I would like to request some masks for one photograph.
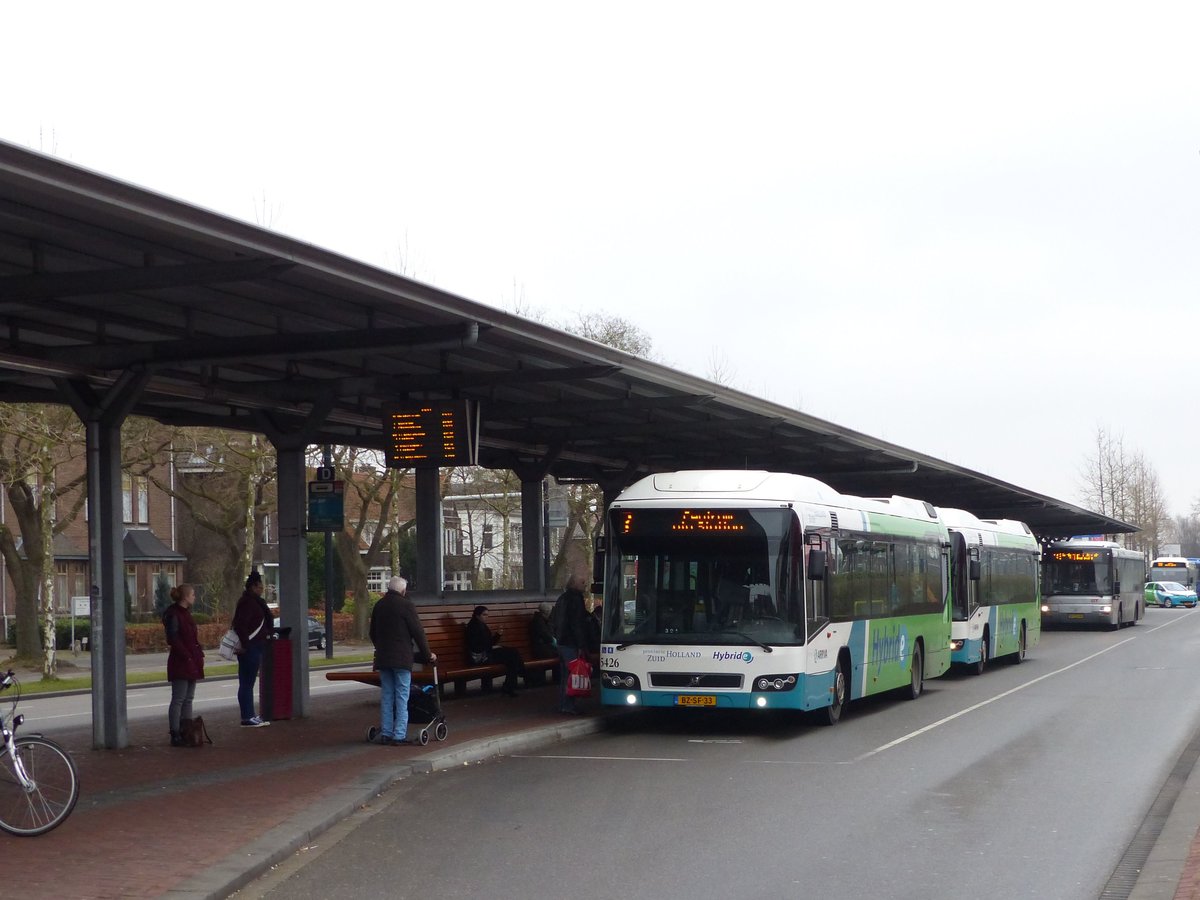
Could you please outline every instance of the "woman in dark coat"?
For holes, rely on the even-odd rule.
[[[172,690],[169,712],[170,741],[172,746],[184,746],[181,734],[181,720],[192,718],[192,708],[197,680],[204,679],[204,653],[198,638],[198,631],[190,612],[195,600],[194,588],[188,583],[172,587],[170,595],[173,602],[165,611],[162,618],[169,650],[167,665],[167,677]]]
[[[259,571],[253,570],[247,579],[244,592],[238,601],[231,626],[239,638],[242,648],[238,653],[239,688],[237,693],[242,727],[261,727],[271,724],[254,713],[254,687],[258,674],[267,638],[273,634],[274,618],[263,596],[264,586]]]

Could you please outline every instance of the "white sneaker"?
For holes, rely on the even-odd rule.
[[[265,727],[270,725],[270,721],[265,721],[258,716],[255,716],[249,719],[242,720],[241,725],[243,727]]]

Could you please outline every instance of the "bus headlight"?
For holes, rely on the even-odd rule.
[[[640,690],[640,683],[638,677],[632,674],[615,671],[604,671],[601,678],[602,686],[608,688],[620,690]]]
[[[1050,612],[1050,608],[1048,605],[1044,604],[1041,607],[1041,612],[1044,613],[1048,613]]]
[[[951,650],[956,651],[961,650],[964,644],[964,640],[961,639],[951,640]]]
[[[778,675],[766,675],[757,677],[754,681],[754,688],[759,691],[771,691],[775,692],[792,690],[796,685],[798,677],[794,674],[782,674]]]

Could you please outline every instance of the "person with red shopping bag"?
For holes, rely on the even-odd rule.
[[[582,575],[572,573],[568,578],[565,590],[556,601],[552,617],[561,665],[561,674],[559,690],[559,712],[570,715],[580,715],[584,711],[579,707],[576,697],[590,695],[590,666],[587,657],[588,638],[586,620],[587,614],[583,592],[585,581]],[[585,689],[582,683],[585,674],[589,681]]]

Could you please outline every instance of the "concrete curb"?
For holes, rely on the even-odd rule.
[[[481,738],[441,750],[436,744],[430,746],[431,752],[398,763],[367,769],[325,799],[272,829],[250,845],[229,855],[221,862],[163,895],[183,900],[220,900],[251,883],[271,868],[314,840],[319,835],[374,800],[395,782],[414,774],[424,774],[491,759],[503,754],[532,750],[606,729],[610,716],[600,715],[499,736]],[[381,753],[404,752],[381,749]]]
[[[1184,869],[1189,860],[1193,843],[1197,836],[1197,824],[1200,820],[1200,765],[1193,768],[1177,798],[1129,896],[1129,900],[1172,900],[1176,895]]]

